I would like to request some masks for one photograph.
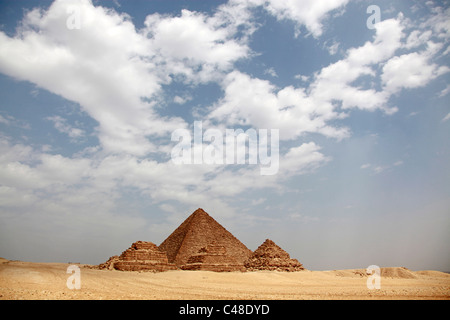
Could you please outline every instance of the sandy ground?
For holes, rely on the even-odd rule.
[[[271,271],[218,273],[205,271],[170,271],[161,273],[112,271],[91,269],[79,264],[81,288],[69,290],[66,283],[71,274],[66,273],[69,264],[59,263],[37,263],[17,261],[10,261],[0,258],[0,299],[147,299],[203,299],[207,300],[250,299],[416,299],[441,299],[450,300],[450,274],[436,271],[412,271],[402,268],[381,268],[381,288],[373,290],[367,288],[367,276],[364,269],[324,271],[305,271],[289,273]]]

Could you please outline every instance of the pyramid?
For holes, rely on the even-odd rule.
[[[137,241],[132,244],[131,247],[126,250],[119,256],[113,256],[106,262],[98,266],[101,269],[107,269],[111,270],[114,269],[124,271],[164,271],[177,269],[175,265],[169,263],[166,254],[158,248],[155,244],[151,242]]]
[[[239,271],[245,271],[243,264],[239,264],[234,258],[228,255],[225,246],[218,245],[214,240],[214,242],[205,247],[200,249],[197,254],[190,256],[186,264],[180,267],[184,270],[200,270],[220,272]]]
[[[227,254],[235,259],[238,264],[242,264],[249,258],[252,253],[249,249],[201,208],[194,212],[166,239],[159,246],[160,250],[165,251],[169,262],[174,263],[180,267],[187,264],[190,257],[198,254],[200,249],[205,248],[215,240],[215,245],[224,247]]]
[[[298,262],[298,260],[290,258],[289,254],[277,245],[270,239],[266,239],[264,243],[257,248],[252,255],[244,264],[248,271],[266,270],[287,271],[296,271],[305,270],[301,263]]]

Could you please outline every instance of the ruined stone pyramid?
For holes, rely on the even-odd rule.
[[[133,244],[119,256],[110,257],[106,262],[93,267],[103,269],[129,271],[165,271],[178,269],[189,270],[202,270],[222,272],[227,271],[251,271],[262,270],[295,271],[305,270],[302,264],[295,259],[291,259],[288,253],[282,249],[272,241],[268,239],[252,253],[249,249],[201,208],[194,212],[165,240],[158,246],[151,242],[138,241]]]
[[[188,264],[189,257],[198,255],[200,249],[206,248],[214,242],[214,246],[218,246],[223,247],[227,255],[233,258],[239,265],[243,265],[244,261],[248,259],[252,253],[249,249],[201,208],[199,208],[193,213],[166,239],[162,242],[159,248],[166,252],[169,263],[173,263],[180,267]],[[201,258],[204,259],[211,259],[209,258]]]
[[[107,269],[111,270],[114,269],[124,271],[167,271],[176,269],[176,265],[168,263],[167,255],[159,249],[155,244],[151,242],[137,241],[132,244],[131,247],[126,250],[119,256],[112,256],[108,261],[103,264],[99,265],[99,269]]]
[[[238,263],[234,258],[228,255],[225,246],[218,245],[214,240],[214,242],[205,247],[201,248],[197,254],[190,256],[186,264],[180,267],[184,270],[200,270],[220,272],[241,271],[243,272],[246,271],[244,266],[242,263]]]
[[[305,269],[298,260],[290,258],[289,254],[277,245],[270,239],[266,239],[263,244],[258,247],[247,261],[245,261],[244,265],[248,271],[265,270],[288,271],[300,271]]]

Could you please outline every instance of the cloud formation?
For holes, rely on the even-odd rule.
[[[235,0],[231,2],[237,2],[244,3],[248,6],[261,6],[279,20],[287,19],[292,21],[296,24],[297,30],[297,36],[300,32],[299,29],[303,26],[315,37],[321,36],[323,31],[323,21],[328,17],[330,13],[345,6],[348,2],[348,0],[333,0],[325,1],[303,0],[289,0],[283,1],[271,0],[267,1],[261,0]]]
[[[168,212],[174,212],[172,201],[195,207],[200,203],[209,203],[220,214],[233,213],[233,200],[246,192],[264,189],[282,190],[290,178],[311,172],[332,161],[314,137],[329,138],[337,142],[351,137],[353,129],[340,121],[351,117],[353,111],[380,112],[388,117],[399,110],[390,100],[402,90],[423,87],[450,70],[435,58],[448,55],[449,9],[435,9],[428,18],[416,26],[401,14],[377,23],[372,37],[362,45],[347,48],[341,43],[334,42],[327,50],[334,58],[310,75],[298,75],[302,84],[275,85],[278,75],[271,66],[259,77],[239,67],[239,63],[249,61],[259,54],[251,48],[253,35],[259,26],[254,17],[257,7],[281,21],[293,21],[297,32],[304,27],[315,41],[327,31],[325,21],[340,10],[345,10],[348,0],[322,1],[307,0],[291,1],[231,0],[210,13],[183,10],[177,15],[152,14],[147,16],[142,29],[137,29],[128,15],[93,4],[90,0],[56,1],[47,9],[34,9],[26,13],[16,34],[12,37],[0,31],[0,72],[19,80],[26,81],[77,104],[96,124],[92,131],[99,143],[65,156],[0,135],[0,195],[2,206],[23,212],[33,207],[53,219],[61,212],[74,215],[79,209],[96,210],[96,216],[122,223],[123,217],[116,215],[114,207],[123,200],[122,191],[131,189]],[[279,129],[281,143],[279,173],[261,180],[258,166],[176,165],[170,161],[170,134],[176,129],[191,129],[192,125],[182,117],[162,112],[170,102],[181,108],[194,97],[190,94],[171,94],[170,86],[174,84],[192,89],[209,84],[217,85],[221,97],[201,109],[205,125],[221,129],[232,128]],[[45,118],[58,131],[75,141],[87,136],[87,129],[76,125],[64,116],[53,114]],[[67,28],[68,4],[80,9],[80,28]],[[8,115],[0,115],[1,125],[10,125],[12,121]],[[143,221],[137,218],[125,224],[131,228]],[[383,167],[375,167],[374,172],[383,171]]]

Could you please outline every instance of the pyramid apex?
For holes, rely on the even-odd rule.
[[[279,247],[278,246],[273,240],[267,238],[266,240],[260,245],[265,247],[270,246],[275,246]]]
[[[206,211],[201,208],[198,208],[198,209],[194,211],[191,215],[193,216],[204,215],[209,216],[209,215]]]

